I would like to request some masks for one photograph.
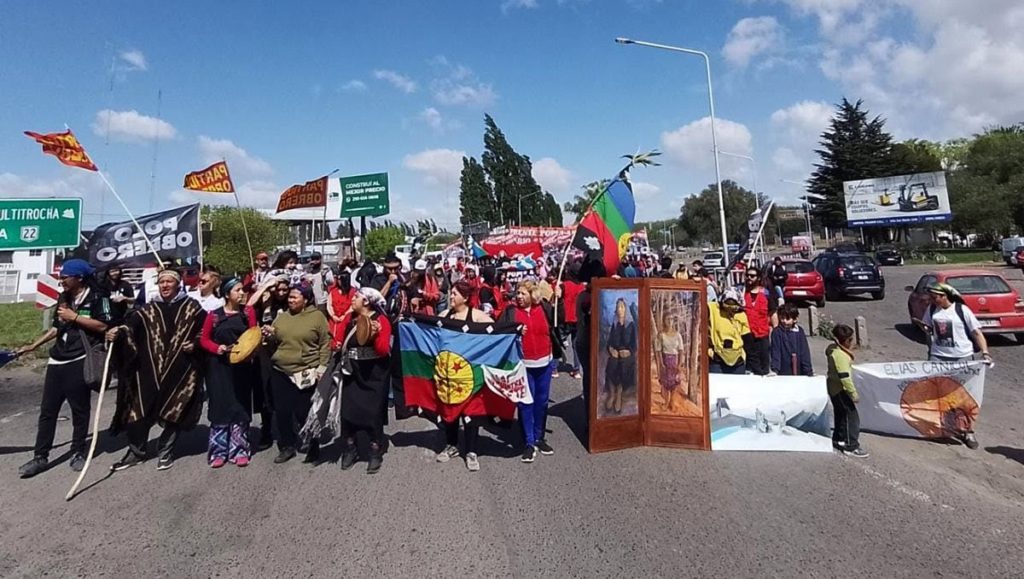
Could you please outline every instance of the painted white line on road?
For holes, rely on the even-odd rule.
[[[845,456],[843,457],[859,467],[863,472],[880,481],[887,486],[918,501],[925,503],[932,503],[933,501],[929,495],[919,490],[914,489],[884,474],[873,469],[869,466]],[[949,506],[942,503],[941,507],[947,509],[953,509]]]
[[[7,424],[13,419],[26,414],[27,411],[23,411],[15,414],[10,415],[1,419],[0,420],[0,424]]]

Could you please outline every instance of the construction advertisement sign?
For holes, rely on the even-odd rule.
[[[944,172],[936,172],[878,178],[843,182],[848,227],[887,226],[950,221],[952,217]]]

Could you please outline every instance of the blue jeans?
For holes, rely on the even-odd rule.
[[[553,364],[558,363],[553,360],[551,365],[536,368],[526,367],[529,388],[533,399],[533,404],[518,403],[520,423],[527,446],[536,446],[537,442],[544,439],[546,417],[552,376]]]

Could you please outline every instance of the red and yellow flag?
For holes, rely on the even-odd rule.
[[[91,160],[80,143],[69,129],[63,133],[41,134],[28,131],[24,132],[28,137],[32,138],[38,143],[42,145],[43,152],[54,156],[63,164],[92,171],[98,171],[97,167]]]
[[[191,190],[214,193],[233,193],[235,190],[230,175],[226,161],[220,161],[204,169],[186,174],[184,178],[184,188]]]
[[[290,187],[281,194],[277,208],[277,213],[293,209],[313,207],[325,207],[327,196],[328,178],[325,176],[301,185],[294,185]]]

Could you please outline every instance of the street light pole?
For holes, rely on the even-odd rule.
[[[522,225],[522,202],[523,198],[528,198],[532,196],[536,195],[540,192],[535,191],[535,192],[525,195],[519,196],[518,201],[518,220],[517,225],[521,227]]]
[[[753,179],[753,185],[755,196],[756,209],[760,211],[759,196],[757,182],[757,165],[755,159],[750,156],[723,151],[719,151],[720,154],[731,157],[738,158],[750,161],[752,167]]]
[[[719,212],[722,242],[723,260],[727,266],[729,261],[728,248],[728,237],[727,232],[719,157],[719,149],[717,143],[716,121],[713,94],[710,61],[708,54],[702,51],[680,47],[635,40],[621,37],[616,37],[615,42],[625,45],[631,44],[700,56],[704,59],[706,69],[713,148],[719,206]]]

